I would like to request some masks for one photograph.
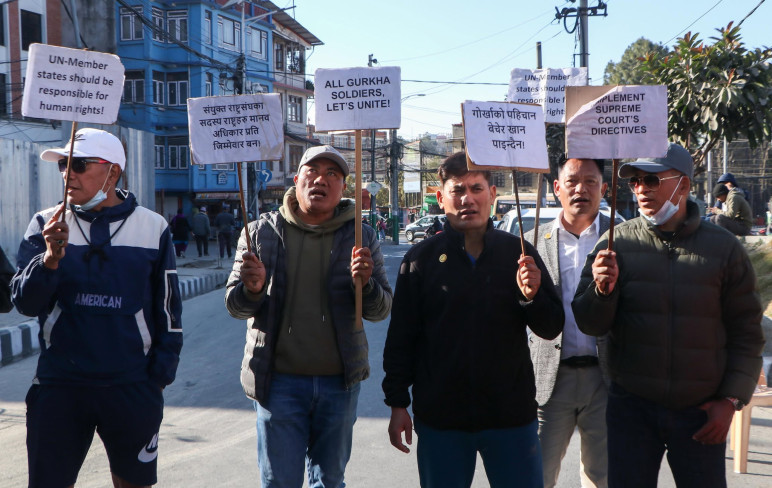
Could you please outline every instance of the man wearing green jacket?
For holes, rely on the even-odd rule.
[[[728,230],[734,234],[742,236],[749,235],[752,227],[752,211],[750,206],[744,196],[743,190],[735,187],[730,189],[724,183],[717,183],[712,191],[713,198],[722,203],[722,209],[712,208],[711,211],[715,214],[710,218],[713,223]]]
[[[619,224],[614,234],[614,250],[608,250],[608,234],[603,236],[587,259],[572,307],[579,329],[593,336],[609,333],[611,382],[607,406],[609,487],[654,487],[665,450],[677,486],[725,487],[725,440],[734,413],[750,401],[759,376],[764,341],[761,328],[762,311],[754,271],[744,248],[734,236],[700,218],[697,206],[688,199],[694,164],[686,148],[671,143],[664,158],[638,160],[621,166],[619,176],[627,179],[637,200],[641,217]]]

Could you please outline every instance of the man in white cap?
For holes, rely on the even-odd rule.
[[[133,194],[116,188],[126,164],[124,148],[116,136],[101,130],[87,128],[79,130],[67,146],[42,152],[42,160],[59,163],[59,169],[68,180],[67,202],[37,213],[31,221],[18,251],[17,270],[12,282],[13,302],[22,314],[39,317],[41,351],[35,377],[27,398],[27,440],[30,487],[73,486],[95,433],[98,429],[109,459],[114,487],[146,487],[156,483],[159,430],[163,412],[163,389],[174,380],[182,344],[181,303],[170,229],[163,217],[138,205]],[[72,142],[74,146],[68,172],[68,155]]]
[[[370,321],[383,320],[391,310],[392,292],[387,280],[380,246],[372,228],[362,225],[363,247],[355,248],[355,217],[354,201],[342,198],[349,167],[341,154],[331,146],[317,146],[307,150],[300,161],[294,187],[285,194],[283,206],[277,211],[261,214],[259,220],[249,223],[249,234],[241,233],[232,272],[227,283],[226,308],[233,317],[247,320],[247,343],[241,371],[241,382],[247,396],[255,401],[257,416],[258,459],[262,488],[302,486],[304,466],[308,467],[308,486],[343,487],[344,471],[350,456],[360,383],[369,376],[368,347],[364,331],[355,321],[355,281],[363,282],[362,316]],[[246,239],[250,239],[253,252],[247,252]]]
[[[761,328],[762,311],[754,271],[745,249],[733,235],[701,218],[696,204],[688,199],[693,171],[692,157],[685,148],[671,143],[664,158],[644,159],[625,164],[619,169],[619,177],[629,178],[629,185],[637,200],[641,217],[619,224],[614,234],[614,250],[608,250],[608,233],[602,237],[587,259],[572,307],[580,331],[595,336],[609,333],[609,363],[612,382],[608,393],[607,414],[609,486],[655,486],[665,450],[677,486],[725,487],[725,441],[734,412],[749,402],[759,377],[764,340]]]

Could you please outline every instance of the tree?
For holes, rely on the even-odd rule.
[[[644,57],[651,53],[659,55],[667,53],[668,49],[647,39],[641,37],[630,45],[625,50],[620,61],[616,63],[609,61],[604,72],[604,84],[642,84],[645,74],[641,69],[642,61]]]
[[[694,158],[697,172],[703,171],[703,158],[723,137],[730,141],[739,136],[747,138],[752,149],[772,137],[772,67],[769,62],[772,57],[772,48],[746,49],[741,39],[739,26],[734,28],[731,23],[725,28],[718,29],[719,36],[711,38],[715,43],[708,45],[699,39],[699,34],[688,33],[676,43],[668,54],[650,53],[644,57],[641,69],[646,75],[643,80],[652,84],[665,84],[668,88],[668,128],[670,136],[683,146],[689,148]]]

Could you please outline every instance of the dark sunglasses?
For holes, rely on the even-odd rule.
[[[630,189],[634,191],[637,186],[642,184],[649,189],[654,190],[658,189],[660,187],[661,181],[677,178],[681,178],[683,176],[679,175],[661,178],[654,174],[647,174],[643,176],[634,176],[629,179],[628,184]]]
[[[71,161],[71,171],[78,174],[81,174],[85,172],[89,163],[96,163],[101,164],[110,163],[109,161],[102,159],[98,158],[94,158],[74,157]],[[58,160],[58,165],[60,173],[65,173],[67,169],[67,158],[63,158]]]

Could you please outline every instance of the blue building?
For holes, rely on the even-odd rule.
[[[307,97],[313,93],[305,87],[305,50],[322,43],[284,11],[269,1],[230,0],[208,1],[195,0],[155,1],[118,0],[116,8],[117,28],[117,51],[126,69],[124,95],[117,124],[152,132],[155,138],[153,167],[155,172],[156,211],[168,217],[180,207],[190,216],[192,207],[205,204],[213,208],[215,215],[223,203],[230,203],[232,208],[239,208],[237,164],[196,165],[191,163],[187,118],[187,97],[273,92],[278,77],[286,122],[289,115],[297,119],[297,110],[305,113]],[[261,185],[254,176],[256,167],[277,170],[282,174],[289,169],[289,155],[286,161],[270,164],[260,162],[250,165],[249,177],[244,179],[252,210],[260,204],[256,198]],[[285,136],[287,146],[299,144],[293,133]],[[298,150],[287,147],[284,155],[297,154]]]

